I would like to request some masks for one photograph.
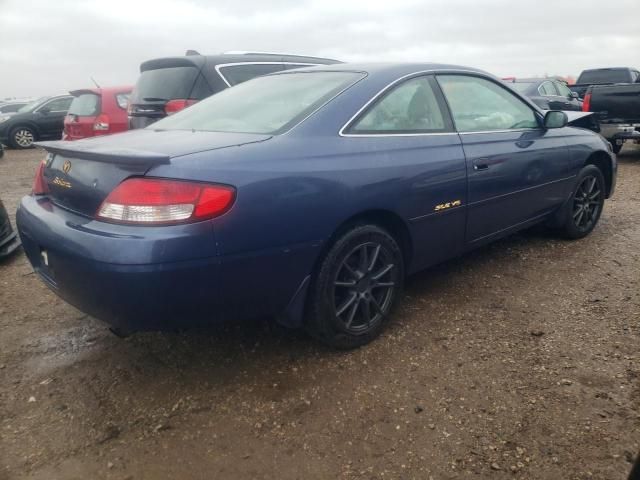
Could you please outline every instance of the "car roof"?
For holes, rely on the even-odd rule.
[[[517,78],[505,80],[508,83],[542,83],[546,81],[558,81],[562,82],[562,81],[555,78],[548,77],[546,78],[538,78],[534,77],[532,78]]]
[[[352,71],[363,72],[372,74],[376,73],[384,73],[392,75],[409,75],[413,73],[426,72],[459,72],[476,73],[492,77],[492,75],[482,70],[471,67],[450,64],[432,63],[403,63],[397,62],[389,63],[345,63],[313,66],[273,73],[278,74],[309,71]]]
[[[210,65],[216,65],[234,63],[282,62],[290,63],[328,64],[341,63],[337,60],[319,57],[287,54],[267,53],[230,53],[228,54],[207,55],[193,54],[183,56],[165,57],[148,60],[142,63],[139,68],[141,72],[148,70],[181,66],[192,66],[201,67],[206,63]]]
[[[78,96],[85,93],[92,93],[97,95],[108,94],[129,93],[133,90],[133,86],[120,86],[116,87],[100,87],[79,89],[70,91],[69,94],[74,96]]]

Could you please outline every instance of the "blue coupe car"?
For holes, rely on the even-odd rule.
[[[290,326],[303,326],[320,340],[343,349],[365,344],[380,333],[401,293],[405,276],[542,221],[572,240],[591,233],[616,183],[616,160],[607,141],[593,132],[568,126],[564,112],[543,111],[490,75],[471,68],[433,64],[357,65],[342,64],[279,72],[232,87],[143,130],[75,142],[42,143],[48,153],[35,178],[32,194],[23,198],[17,214],[18,227],[28,259],[45,282],[63,299],[123,332],[205,325],[220,319],[271,315]]]

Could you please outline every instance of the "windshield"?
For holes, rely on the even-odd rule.
[[[85,93],[74,98],[69,109],[68,114],[83,116],[95,116],[99,114],[100,106],[100,96],[93,93]]]
[[[512,88],[518,92],[522,94],[526,93],[529,89],[535,86],[535,84],[530,82],[519,82],[517,83],[509,83],[508,85]]]
[[[18,110],[18,113],[28,112],[32,111],[49,98],[50,97],[42,97],[32,102],[27,104]]]
[[[629,82],[630,80],[630,76],[628,70],[620,69],[605,69],[601,70],[586,71],[582,73],[578,79],[577,83],[582,84],[622,83]]]
[[[189,130],[273,134],[280,133],[301,120],[330,99],[361,78],[364,74],[352,72],[335,72],[320,71],[279,74],[256,78],[223,91],[179,113],[158,122],[147,128],[162,130]]]

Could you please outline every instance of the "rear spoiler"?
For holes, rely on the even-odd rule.
[[[149,166],[170,163],[170,155],[124,148],[117,149],[111,148],[106,149],[101,146],[95,146],[89,143],[82,144],[64,141],[50,141],[48,142],[36,142],[35,145],[45,149],[48,152],[61,155],[66,157],[90,160],[99,162],[129,165],[147,165]]]

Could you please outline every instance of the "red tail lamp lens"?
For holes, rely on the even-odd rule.
[[[216,217],[226,212],[231,206],[235,198],[235,188],[227,186],[207,184],[177,180],[138,178],[131,178],[123,182],[114,189],[104,201],[98,212],[97,217],[119,223],[136,224],[167,224],[199,221]]]

